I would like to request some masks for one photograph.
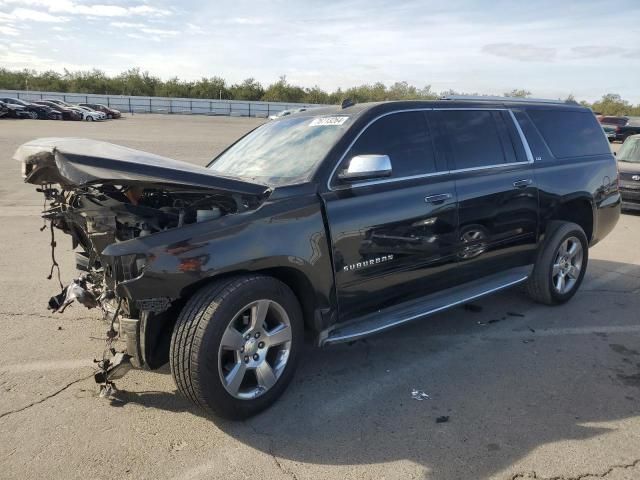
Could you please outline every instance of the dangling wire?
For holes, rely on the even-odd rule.
[[[52,264],[51,268],[50,273],[47,278],[48,280],[52,280],[54,268],[57,270],[57,278],[61,289],[65,289],[61,281],[61,274],[59,265],[56,260],[55,255],[55,248],[56,246],[54,229],[53,224],[53,219],[50,223],[51,241],[50,245],[51,247],[51,254]]]

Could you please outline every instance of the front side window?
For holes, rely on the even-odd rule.
[[[381,117],[368,127],[358,138],[345,157],[345,162],[342,167],[346,168],[350,159],[357,155],[373,154],[390,156],[392,168],[392,178],[399,178],[436,172],[436,164],[431,136],[424,113],[420,111],[394,113]]]
[[[505,147],[501,138],[506,142],[508,137],[503,130],[498,129],[498,121],[502,121],[498,112],[483,110],[444,110],[436,113],[439,122],[445,130],[452,152],[455,168],[456,170],[474,168],[511,163],[514,157],[513,146],[509,141],[506,146],[509,156],[505,156]]]

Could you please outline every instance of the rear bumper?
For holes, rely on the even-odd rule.
[[[621,188],[620,191],[622,199],[622,209],[628,211],[640,211],[640,189],[631,189]]]

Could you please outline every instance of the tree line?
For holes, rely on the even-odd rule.
[[[65,69],[63,73],[52,71],[39,72],[27,69],[15,71],[0,67],[0,89],[33,90],[57,92],[186,98],[221,99],[255,101],[271,101],[291,103],[336,104],[347,98],[357,102],[418,99],[429,100],[445,95],[462,94],[452,90],[437,93],[432,90],[430,85],[419,88],[404,82],[397,82],[388,86],[380,82],[327,92],[319,87],[302,87],[289,83],[284,75],[266,87],[254,78],[249,78],[239,83],[229,83],[223,78],[216,76],[188,82],[175,77],[168,80],[163,80],[137,68],[133,68],[112,77],[97,69],[86,71],[69,71]],[[595,111],[607,115],[623,115],[640,116],[640,105],[633,105],[616,94],[608,93],[592,104],[584,101],[579,102]],[[505,92],[504,96],[528,97],[531,93],[523,88]],[[576,100],[571,94],[566,100]]]

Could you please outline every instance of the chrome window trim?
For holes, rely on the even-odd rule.
[[[514,162],[451,170],[387,179],[365,181],[361,183],[350,184],[349,188],[354,188],[417,179],[447,175],[460,172],[469,172],[476,171],[521,165],[533,164],[534,160],[530,147],[518,122],[511,109],[497,107],[493,108],[489,107],[484,108],[480,107],[456,107],[452,108],[421,108],[397,110],[381,114],[370,121],[364,126],[348,146],[343,153],[332,170],[327,181],[327,187],[329,191],[337,190],[331,186],[331,181],[336,173],[337,169],[360,136],[375,122],[381,118],[392,114],[421,111],[425,112],[430,111],[508,111],[514,124],[524,148],[527,160],[520,162]]]
[[[534,161],[533,155],[527,140],[515,115],[510,108],[508,111],[520,137],[522,143],[527,157],[528,163],[532,164]]]

